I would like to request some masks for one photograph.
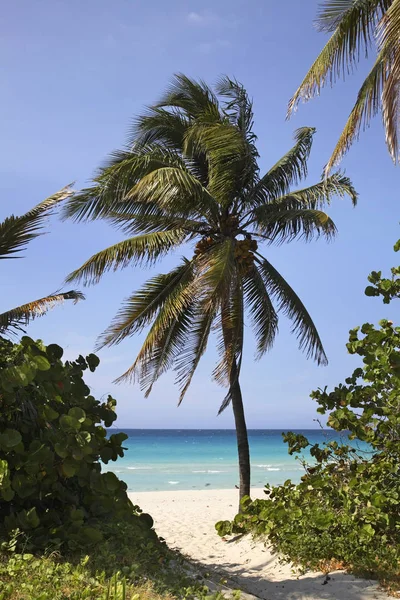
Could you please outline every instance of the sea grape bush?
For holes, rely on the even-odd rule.
[[[83,379],[83,372],[88,369],[94,372],[100,361],[94,354],[62,363],[63,349],[54,343],[46,347],[42,342],[24,336],[18,345],[0,337],[0,536],[4,541],[12,539],[23,540],[24,548],[58,548],[66,544],[71,549],[98,542],[102,537],[102,523],[114,519],[136,519],[139,527],[150,529],[127,497],[127,486],[111,472],[101,472],[101,461],[107,463],[123,456],[122,442],[128,437],[123,432],[107,436],[106,427],[111,426],[116,417],[115,408],[116,402],[110,395],[105,402],[96,401]]]
[[[301,458],[306,472],[297,486],[289,480],[279,487],[267,485],[265,491],[267,498],[253,502],[248,498],[243,501],[243,512],[237,515],[233,522],[225,521],[217,523],[216,527],[220,535],[249,532],[257,536],[266,536],[274,549],[283,553],[287,559],[306,568],[317,568],[342,565],[357,571],[373,573],[383,578],[399,576],[400,551],[400,328],[388,320],[381,320],[378,327],[368,323],[350,331],[347,352],[361,357],[363,364],[331,392],[326,389],[312,392],[311,397],[319,403],[318,413],[329,414],[328,425],[338,432],[350,432],[351,445],[332,441],[322,444],[311,445],[305,436],[291,432],[284,435],[290,454],[299,454],[307,447],[315,462],[309,465]],[[400,297],[400,267],[392,269],[392,278],[384,280],[380,271],[371,273],[366,291],[367,296],[382,296],[385,303]],[[357,445],[357,440],[368,443],[371,451],[366,451]],[[400,250],[399,241],[394,248]]]

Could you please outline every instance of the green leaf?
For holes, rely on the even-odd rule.
[[[115,474],[111,472],[107,472],[102,475],[103,479],[105,482],[106,486],[109,491],[115,491],[119,488],[120,484],[119,480]]]
[[[52,407],[47,404],[43,406],[42,410],[44,418],[49,421],[53,421],[59,417],[59,413],[52,408]]]
[[[50,363],[47,358],[41,355],[33,356],[33,360],[39,370],[44,371],[48,370],[51,366]]]
[[[13,448],[18,445],[22,441],[22,437],[19,431],[12,429],[7,429],[0,434],[0,444],[3,449],[9,450]]]
[[[62,471],[65,477],[69,478],[74,476],[77,472],[79,468],[79,466],[73,458],[68,457],[63,461],[62,466]]]
[[[83,528],[82,529],[82,536],[92,543],[96,543],[100,542],[103,538],[101,531],[92,527],[85,527]]]
[[[56,454],[62,458],[66,458],[68,455],[68,449],[65,443],[66,442],[57,442],[54,447]]]
[[[372,286],[367,286],[365,289],[365,295],[370,297],[379,296],[379,291],[375,288]]]
[[[84,422],[86,418],[86,414],[84,410],[78,407],[73,407],[68,411],[68,415],[74,419],[76,419],[79,423],[83,423]]]
[[[86,358],[87,363],[88,363],[90,371],[93,373],[100,363],[100,360],[95,354],[91,353]]]
[[[313,522],[315,526],[316,527],[323,530],[328,529],[331,525],[334,519],[334,515],[331,513],[328,512],[324,513],[316,513],[313,518]]]
[[[9,468],[8,463],[5,459],[0,459],[0,488],[2,489],[7,487],[10,485],[9,474]]]
[[[49,356],[51,360],[58,360],[62,358],[64,352],[62,348],[59,345],[55,344],[51,344],[47,346],[46,351],[47,355]]]
[[[26,515],[25,517],[27,522],[30,527],[35,528],[39,526],[40,522],[40,520],[37,514],[36,509],[35,507],[34,507],[27,511],[26,510]]]
[[[80,423],[77,419],[70,415],[62,415],[59,421],[61,429],[68,432],[69,431],[76,431],[80,429]]]
[[[375,535],[375,531],[371,524],[365,524],[361,527],[360,532],[360,539],[364,541],[368,541]]]

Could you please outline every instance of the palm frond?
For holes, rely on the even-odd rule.
[[[357,203],[358,195],[350,179],[339,172],[337,172],[318,183],[301,189],[290,192],[286,195],[275,198],[271,203],[290,208],[303,208],[320,209],[329,206],[334,197],[342,198],[348,196],[351,200],[354,207]]]
[[[269,204],[257,207],[254,211],[256,222],[256,231],[262,233],[269,241],[269,243],[289,243],[297,238],[301,238],[307,242],[322,235],[329,241],[336,235],[337,231],[336,227],[332,219],[324,212],[319,210],[300,207],[296,208],[289,208],[284,205]]]
[[[250,192],[247,202],[252,204],[259,203],[264,203],[280,195],[286,194],[291,186],[307,175],[307,162],[311,149],[315,128],[304,127],[299,129],[295,132],[295,136],[296,143],[259,181]]]
[[[379,55],[369,73],[365,79],[358,93],[356,102],[352,110],[330,158],[324,170],[326,178],[328,176],[333,167],[339,163],[348,151],[355,140],[358,139],[361,129],[366,129],[369,125],[372,118],[379,112],[381,105],[382,92],[384,88],[386,67],[385,61],[383,55]]]
[[[184,135],[191,121],[177,110],[167,110],[158,106],[148,107],[146,112],[141,116],[134,120],[128,139],[128,143],[129,147],[134,148],[137,144],[148,145],[158,144],[173,150],[180,151],[183,145]]]
[[[240,130],[227,121],[220,122],[196,122],[188,129],[185,139],[184,151],[190,156],[195,156],[202,153],[207,157],[208,169],[208,188],[212,196],[222,205],[228,205],[235,195],[238,176],[243,173],[244,163],[247,151],[246,142]]]
[[[366,53],[367,53],[376,24],[390,4],[390,0],[326,0],[323,5],[317,22],[321,29],[330,31],[334,30],[332,35],[311,67],[289,103],[288,110],[288,118],[294,112],[300,100],[306,102],[319,93],[329,79],[331,85],[343,74],[352,70],[360,57],[360,47],[364,47]]]
[[[86,297],[80,292],[72,289],[70,292],[58,293],[33,301],[0,314],[0,333],[2,334],[10,330],[15,329],[20,330],[36,318],[42,316],[51,309],[67,300],[71,300],[76,303]]]
[[[150,212],[155,206],[154,202],[147,202],[148,206],[143,207],[140,202],[133,203],[127,200],[128,195],[137,183],[144,177],[159,169],[166,167],[172,167],[186,169],[186,163],[178,153],[168,148],[162,147],[158,144],[144,145],[138,143],[128,151],[115,152],[111,155],[106,165],[101,169],[99,174],[94,180],[94,185],[74,195],[66,205],[63,214],[64,219],[71,218],[76,221],[87,220],[93,220],[108,217],[111,213],[139,210]]]
[[[325,0],[319,7],[317,18],[315,24],[319,31],[328,32],[333,32],[343,24],[349,31],[349,44],[352,48],[356,42],[360,44],[364,43],[367,50],[372,40],[374,25],[388,8],[393,0]],[[358,16],[360,17],[360,22],[356,23]]]
[[[235,244],[233,238],[225,238],[220,242],[211,247],[208,251],[199,257],[198,262],[198,273],[199,287],[204,295],[203,304],[206,309],[223,299],[232,284],[232,277],[235,271],[234,246]]]
[[[162,231],[140,235],[117,243],[95,254],[80,267],[69,275],[66,280],[67,282],[78,281],[83,281],[85,286],[98,283],[103,275],[111,269],[115,271],[121,268],[125,268],[130,265],[147,264],[152,264],[167,254],[169,250],[178,246],[183,243],[187,234],[180,230],[172,230],[170,231]]]
[[[49,197],[21,216],[10,216],[0,223],[0,259],[17,258],[16,254],[26,249],[27,244],[35,238],[43,234],[43,230],[45,223],[45,219],[52,214],[54,208],[60,203],[68,198],[72,195],[72,183]]]
[[[198,220],[190,219],[185,217],[167,213],[161,210],[153,211],[153,214],[147,214],[142,211],[137,210],[137,212],[117,213],[110,213],[107,220],[126,234],[130,235],[138,233],[151,233],[159,231],[167,231],[179,229],[188,233],[195,234],[205,235],[212,231],[206,220]]]
[[[395,164],[399,159],[399,117],[400,69],[400,51],[399,47],[400,25],[400,4],[399,0],[393,0],[381,21],[378,28],[379,44],[379,50],[378,60],[381,59],[385,66],[385,78],[383,86],[382,95],[383,119],[385,128],[386,140],[389,151]]]
[[[327,365],[327,359],[319,334],[308,312],[298,296],[286,281],[267,259],[259,255],[260,258],[256,260],[259,265],[261,274],[264,280],[266,288],[270,296],[277,301],[278,305],[277,310],[282,312],[293,322],[292,331],[296,336],[299,342],[299,348],[306,353],[307,358],[313,358],[318,364]]]
[[[243,286],[245,302],[252,322],[253,330],[257,344],[257,359],[261,358],[264,353],[272,347],[274,341],[278,331],[278,317],[271,301],[263,279],[255,264],[254,266],[243,278]]]
[[[239,83],[236,79],[233,80],[228,77],[222,77],[217,84],[216,88],[218,93],[225,99],[223,111],[228,117],[230,122],[240,131],[244,139],[241,162],[238,166],[237,172],[238,178],[236,186],[244,192],[249,188],[253,187],[259,176],[259,171],[258,162],[259,154],[256,145],[257,137],[253,130],[254,123],[253,104],[246,91],[243,85]]]
[[[148,325],[157,314],[171,294],[175,294],[178,287],[181,286],[193,269],[192,263],[185,258],[181,264],[170,272],[165,274],[160,274],[152,278],[145,283],[142,288],[134,292],[125,302],[105,332],[99,337],[96,348],[100,349],[106,346],[111,346],[119,343],[127,337],[140,332]]]
[[[146,389],[146,396],[150,393],[151,388],[156,379],[179,354],[185,342],[186,336],[192,321],[192,317],[196,308],[198,286],[192,269],[186,269],[178,283],[170,292],[160,306],[157,315],[149,332],[132,366],[121,376],[116,380],[117,384],[123,381],[133,381],[137,378],[141,385],[142,389]]]
[[[218,215],[218,205],[208,189],[203,186],[198,179],[185,169],[170,166],[159,168],[144,176],[140,180],[125,196],[125,206],[130,199],[137,203],[154,203],[162,210],[169,211],[173,214],[184,214],[188,217],[207,217],[215,220]]]
[[[219,351],[221,355],[221,360],[213,372],[213,377],[217,383],[228,386],[228,391],[223,400],[218,411],[218,415],[222,413],[229,405],[232,401],[234,389],[238,382],[240,376],[243,352],[244,334],[244,308],[243,285],[240,277],[237,273],[231,283],[231,288],[229,296],[221,304],[219,330],[220,334]]]
[[[184,75],[179,73],[174,76],[173,80],[166,93],[155,106],[163,108],[167,107],[179,109],[191,119],[195,119],[207,112],[213,111],[215,114],[219,113],[219,107],[218,100],[211,88],[203,81],[195,81]]]
[[[190,329],[187,335],[184,346],[177,359],[176,364],[177,377],[175,382],[180,386],[181,390],[178,403],[178,407],[183,400],[190,385],[201,358],[206,350],[209,337],[213,322],[219,305],[216,302],[214,305],[210,305],[205,309],[200,305],[195,315]]]
[[[181,355],[187,341],[188,334],[191,329],[196,308],[196,300],[193,296],[190,303],[189,302],[176,318],[169,323],[163,334],[156,338],[152,346],[151,353],[140,365],[140,384],[142,389],[145,390],[145,397],[149,396],[155,383],[160,376],[169,369],[173,367],[174,363]]]

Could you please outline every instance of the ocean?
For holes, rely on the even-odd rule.
[[[129,491],[229,489],[238,484],[238,466],[235,430],[168,430],[108,429],[109,434],[124,431],[130,437],[122,444],[126,449],[124,457],[102,466],[104,471],[112,471],[121,479],[127,483]],[[252,487],[263,487],[266,483],[279,484],[289,479],[297,483],[304,471],[299,461],[288,453],[282,438],[282,430],[248,430],[252,471]],[[322,443],[328,440],[341,440],[348,441],[346,436],[330,430],[317,430],[296,430],[297,433],[302,433],[313,443]]]

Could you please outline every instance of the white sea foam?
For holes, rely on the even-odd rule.
[[[267,471],[279,471],[282,469],[273,467],[269,467],[268,466]]]
[[[254,466],[257,466],[255,467],[264,468],[271,467],[271,465],[269,464],[258,464]]]
[[[194,473],[200,473],[215,474],[222,473],[225,471],[215,470],[195,470],[191,472]]]
[[[181,483],[178,481],[169,481],[167,482],[171,485],[175,485]]]
[[[129,470],[150,470],[153,468],[151,467],[147,467],[143,466],[145,467],[140,466],[138,467],[130,466],[126,468]]]

